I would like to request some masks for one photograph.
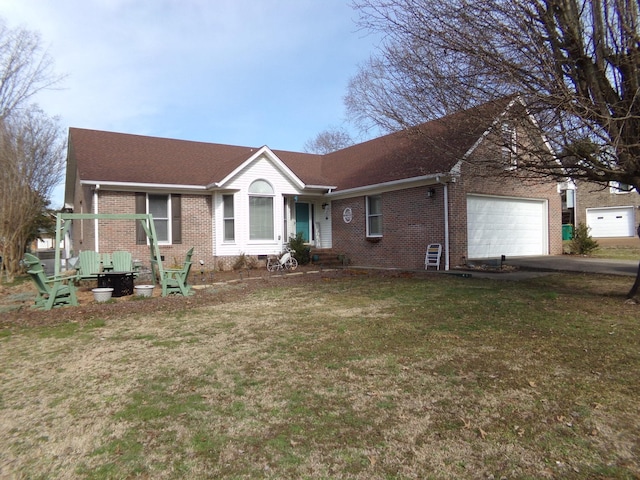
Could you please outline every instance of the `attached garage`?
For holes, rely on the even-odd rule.
[[[504,256],[525,256],[544,255],[548,254],[548,223],[547,200],[476,195],[467,195],[467,222],[468,258],[488,258]]]
[[[586,210],[587,227],[590,227],[590,235],[595,238],[612,237],[631,237],[635,236],[635,227],[634,206],[627,206],[625,207],[591,208]]]

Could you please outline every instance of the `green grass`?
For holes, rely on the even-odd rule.
[[[594,251],[591,256],[599,258],[615,259],[620,260],[633,260],[640,261],[640,246],[636,247],[630,246],[602,246]],[[640,240],[638,240],[638,244],[640,245]]]
[[[636,478],[640,473],[640,355],[639,306],[623,302],[630,278],[555,274],[527,281],[511,282],[434,275],[419,279],[361,275],[260,290],[235,301],[169,314],[161,312],[54,327],[23,328],[0,339],[0,432],[4,474],[21,478],[67,477],[91,479],[132,478],[304,478],[309,479],[502,478]]]
[[[636,239],[628,244],[615,244],[601,243],[597,249],[591,252],[589,256],[597,258],[620,260],[629,260],[640,261],[640,240]],[[564,241],[563,243],[565,252],[570,252],[570,241]]]

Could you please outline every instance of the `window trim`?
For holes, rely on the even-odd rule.
[[[501,125],[502,145],[502,157],[506,170],[514,170],[518,168],[517,128],[512,121],[503,121]]]
[[[635,188],[631,187],[629,184],[625,184],[621,182],[615,181],[611,181],[609,185],[610,187],[610,192],[613,194],[627,194],[631,193],[635,191]]]
[[[222,212],[223,232],[222,239],[223,243],[231,244],[235,243],[236,236],[235,233],[235,198],[234,194],[222,194]],[[230,199],[231,203],[231,210],[232,216],[227,218],[226,214],[226,199]],[[232,224],[231,239],[227,239],[227,221],[231,220]]]
[[[382,194],[376,195],[369,195],[365,197],[366,217],[366,234],[367,238],[379,238],[383,237],[383,226],[382,219],[383,215],[382,208]],[[371,220],[378,217],[380,218],[380,232],[371,233]],[[380,212],[378,213],[371,213],[371,198],[379,198]]]
[[[275,217],[276,213],[275,196],[276,198],[275,190],[272,184],[265,179],[260,178],[253,181],[248,188],[248,196],[247,196],[249,220],[249,237],[248,239],[249,243],[258,243],[271,242],[275,241],[276,233],[276,222]],[[271,238],[252,238],[252,198],[262,198],[271,200]],[[252,192],[252,186],[262,184],[261,186],[268,186],[271,191],[270,193],[264,192]]]
[[[151,215],[150,208],[150,196],[162,197],[166,197],[167,211],[167,217],[160,218],[160,220],[166,220],[167,224],[167,240],[161,240],[158,238],[156,239],[158,245],[173,245],[172,236],[172,225],[173,223],[171,194],[155,193],[147,193],[146,202],[146,213]],[[154,216],[154,225],[157,219]],[[156,227],[156,236],[158,236],[158,232]]]

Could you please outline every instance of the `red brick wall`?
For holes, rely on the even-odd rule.
[[[72,242],[72,256],[77,255],[80,251],[87,250],[95,250],[94,235],[94,225],[93,221],[87,220],[73,220],[71,234]],[[75,188],[74,207],[74,213],[93,213],[92,208],[92,196],[93,192],[90,187],[84,186],[83,187],[77,179]]]
[[[379,239],[366,239],[366,229],[365,196],[333,201],[332,208],[334,215],[332,223],[333,235],[333,250],[337,253],[346,253],[353,265],[391,268],[424,269],[424,257],[428,243],[441,243],[445,247],[444,220],[444,185],[438,184],[429,186],[382,193],[383,238]],[[450,267],[462,265],[467,255],[467,195],[472,193],[512,197],[543,198],[548,201],[549,237],[549,254],[562,254],[562,215],[561,200],[555,182],[541,183],[502,176],[498,178],[475,177],[464,172],[456,182],[448,184]],[[347,225],[342,219],[342,212],[347,207],[352,208],[353,220]],[[428,197],[427,192],[431,188],[436,189],[433,198]]]
[[[419,187],[396,191],[382,193],[382,205],[383,237],[374,239],[366,239],[365,196],[332,201],[332,216],[333,250],[337,253],[347,253],[352,265],[392,268],[423,269],[427,243],[444,243],[443,188],[442,184],[429,187]],[[348,207],[352,209],[353,217],[351,223],[344,223],[341,212]],[[428,197],[427,192],[431,188],[435,189],[434,197]]]
[[[213,268],[213,243],[212,238],[213,230],[211,197],[203,195],[192,195],[182,194],[181,208],[182,226],[182,243],[170,245],[160,245],[160,251],[167,263],[182,264],[187,250],[194,246],[193,261],[203,260]],[[98,248],[101,253],[108,253],[118,250],[126,250],[131,252],[134,258],[139,259],[148,267],[150,256],[149,246],[136,244],[136,228],[134,220],[99,220],[99,244]],[[99,190],[98,213],[135,213],[135,193]],[[95,246],[93,240],[94,220],[85,220],[83,229],[84,239],[80,244],[79,220],[74,228],[74,249],[75,253],[81,250],[94,250]],[[84,209],[83,213],[94,213],[93,211]],[[74,213],[81,213],[77,209]]]

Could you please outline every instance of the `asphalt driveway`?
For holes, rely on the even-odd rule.
[[[636,261],[593,258],[574,255],[556,255],[554,256],[517,257],[507,258],[505,264],[515,266],[520,270],[539,271],[564,271],[608,274],[617,275],[636,276],[640,259]]]
[[[570,255],[549,256],[507,257],[502,265],[516,267],[512,271],[504,270],[497,272],[490,269],[484,270],[480,268],[470,270],[454,268],[444,273],[480,278],[488,278],[511,281],[515,281],[548,275],[554,272],[578,272],[599,274],[616,275],[635,277],[637,274],[639,257],[638,261],[593,258]],[[483,261],[473,261],[474,264],[480,265]]]

